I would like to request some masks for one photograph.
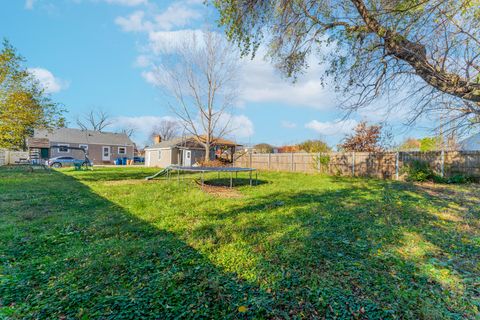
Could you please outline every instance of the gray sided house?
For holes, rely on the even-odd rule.
[[[480,151],[480,133],[477,133],[465,139],[459,143],[461,149],[467,151]]]
[[[33,138],[29,139],[29,149],[33,150],[37,148],[37,152],[42,160],[60,156],[72,156],[77,158],[82,156],[82,151],[68,149],[67,147],[79,147],[85,150],[90,160],[95,164],[112,164],[118,158],[133,158],[135,145],[129,137],[123,133],[102,132],[69,128],[61,128],[53,130],[35,130]],[[37,143],[42,141],[41,146]]]
[[[196,138],[192,137],[175,138],[167,141],[161,141],[158,135],[155,139],[155,144],[149,147],[145,148],[145,165],[151,167],[166,167],[170,165],[191,166],[204,160],[205,156],[205,150],[203,146]],[[210,159],[215,159],[215,157],[225,157],[226,153],[229,158],[233,156],[237,144],[231,141],[223,139],[217,139],[210,151]]]

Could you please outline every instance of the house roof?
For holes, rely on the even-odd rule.
[[[150,149],[165,148],[171,148],[176,146],[182,143],[185,140],[182,138],[172,138],[174,139],[163,141],[161,142],[145,148],[146,150]]]
[[[480,150],[480,133],[477,133],[461,141],[459,144],[460,145],[462,150],[475,151]]]
[[[192,142],[194,143],[203,142],[207,139],[203,136],[199,136],[201,137],[199,139],[195,137],[191,136],[183,138],[182,137],[176,138],[169,140],[163,141],[161,142],[148,147],[149,148],[145,148],[146,150],[151,149],[171,148],[179,146],[187,142]],[[216,138],[214,142],[214,145],[230,146],[239,146],[239,145],[232,141],[220,138]]]
[[[94,144],[131,145],[134,145],[133,141],[124,133],[101,132],[95,131],[70,128],[59,128],[52,130],[35,130],[34,134],[34,138],[45,138],[51,141],[49,142],[67,143]]]
[[[241,146],[241,145],[229,140],[221,138],[214,138],[214,145],[231,146]],[[205,142],[206,140],[206,136],[202,135],[199,138],[200,141]]]

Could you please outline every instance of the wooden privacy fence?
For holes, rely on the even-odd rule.
[[[20,160],[21,159],[27,159],[29,155],[28,152],[20,151],[15,151],[3,149],[0,149],[0,166],[3,165],[14,164]]]
[[[247,152],[235,159],[234,165],[241,167],[250,167],[262,170],[283,171],[314,173],[314,172],[341,175],[373,177],[388,179],[401,179],[403,168],[416,160],[423,161],[429,165],[436,174],[447,178],[456,174],[461,174],[473,177],[480,178],[480,151],[434,151],[430,152],[382,152],[378,153],[358,152],[305,153],[252,154]]]

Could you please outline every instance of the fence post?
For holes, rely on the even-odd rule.
[[[268,170],[270,170],[271,166],[271,153],[268,153]]]
[[[444,175],[444,171],[445,159],[445,153],[443,149],[441,152],[441,176],[443,179]]]
[[[396,180],[399,180],[399,152],[396,152],[395,163],[395,174]]]
[[[355,152],[352,152],[352,176],[355,176]]]
[[[317,155],[317,170],[319,174],[321,171],[321,154],[320,151]]]
[[[295,153],[291,152],[291,170],[293,173],[294,169],[294,154]]]

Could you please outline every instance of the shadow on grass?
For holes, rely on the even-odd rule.
[[[110,167],[106,168],[102,167],[93,167],[93,170],[80,171],[75,173],[75,176],[83,181],[92,182],[112,181],[121,180],[139,180],[144,179],[148,176],[159,171],[159,168],[137,167],[124,167],[121,166],[117,167]],[[66,173],[70,172],[75,170],[68,168],[55,172]]]
[[[272,300],[271,295],[229,273],[222,272],[203,256],[171,233],[156,228],[136,218],[124,209],[99,196],[73,178],[54,171],[49,174],[17,174],[14,187],[7,178],[0,181],[2,200],[0,204],[0,263],[0,315],[23,319],[30,318],[134,319],[145,318],[158,319],[181,318],[234,318],[240,315],[237,308],[244,305],[252,306],[262,302],[261,307],[256,309],[256,316],[265,315]]]
[[[480,254],[479,244],[475,242],[475,228],[478,224],[479,210],[464,212],[466,208],[472,208],[478,199],[453,199],[460,208],[450,208],[457,219],[450,219],[444,211],[452,205],[452,198],[444,199],[433,196],[424,188],[398,183],[372,181],[370,187],[366,182],[333,191],[299,191],[271,193],[263,197],[256,197],[242,206],[217,214],[217,221],[197,229],[193,234],[199,242],[206,239],[220,245],[234,241],[246,244],[240,249],[247,253],[255,253],[256,259],[252,268],[256,270],[258,283],[267,278],[277,299],[275,308],[287,310],[294,314],[312,318],[319,314],[344,318],[430,318],[434,319],[464,317],[473,318],[479,312],[475,301],[479,293],[475,283],[479,273],[478,258]],[[243,222],[241,226],[233,226],[226,222],[230,220]],[[433,203],[440,213],[429,208]]]
[[[268,181],[254,178],[251,180],[248,178],[237,178],[233,177],[232,179],[232,183],[234,187],[245,186],[257,186],[269,183]],[[215,186],[230,186],[230,178],[213,178],[209,177],[208,179],[205,179],[204,183],[208,185]]]

